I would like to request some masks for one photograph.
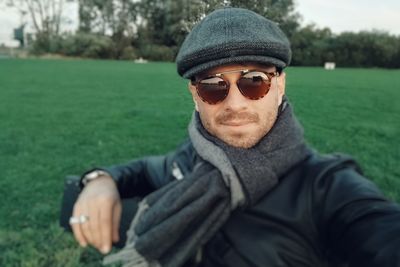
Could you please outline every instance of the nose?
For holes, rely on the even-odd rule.
[[[229,109],[233,111],[238,111],[243,110],[247,108],[247,103],[248,99],[242,95],[238,87],[237,88],[236,80],[232,80],[234,81],[230,81],[230,87],[228,95],[224,101],[221,103],[224,103],[226,109]]]

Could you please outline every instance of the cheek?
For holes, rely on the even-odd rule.
[[[212,122],[213,118],[213,116],[215,113],[212,108],[208,107],[207,107],[205,103],[200,103],[198,102],[197,108],[198,106],[198,111],[200,114],[202,119],[208,120],[207,121],[208,123]]]
[[[273,106],[277,104],[278,105],[280,104],[282,97],[282,96],[278,87],[277,83],[276,82],[272,84],[269,94],[268,99],[268,104]]]
[[[212,105],[209,105],[205,103],[200,100],[202,102],[198,102],[198,110],[203,126],[210,132],[214,134],[215,134],[215,117],[216,117],[218,113],[218,109]]]
[[[280,100],[279,93],[278,95],[278,90],[274,89],[271,89],[271,90],[265,97],[260,100],[259,101],[255,107],[254,111],[256,111],[261,119],[261,123],[271,120],[271,116],[274,117],[274,114],[277,113],[278,108]]]

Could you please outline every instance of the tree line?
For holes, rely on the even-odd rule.
[[[56,53],[68,56],[111,59],[130,59],[143,58],[155,61],[173,61],[181,44],[193,25],[208,13],[217,8],[226,6],[241,7],[252,10],[278,23],[291,42],[293,53],[292,65],[305,66],[321,66],[324,62],[332,61],[341,67],[373,67],[400,68],[400,36],[396,36],[380,31],[346,32],[339,34],[333,34],[329,28],[319,28],[314,25],[300,26],[301,15],[296,12],[294,0],[113,0],[77,0],[79,5],[79,29],[74,33],[60,33],[61,11],[65,1],[75,1],[73,0],[7,0],[18,4],[19,8],[27,7],[27,11],[34,19],[36,34],[31,46],[32,52],[37,54],[44,53]],[[46,2],[49,5],[45,13]]]

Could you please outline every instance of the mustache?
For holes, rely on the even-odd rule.
[[[216,117],[216,122],[222,124],[225,122],[235,121],[252,122],[257,122],[259,119],[259,117],[257,113],[245,112],[239,112],[225,111]]]

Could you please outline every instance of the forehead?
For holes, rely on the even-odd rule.
[[[255,63],[243,63],[241,64],[233,64],[223,65],[208,69],[208,70],[203,72],[198,75],[195,76],[198,76],[211,75],[219,73],[232,71],[237,70],[249,69],[250,70],[259,70],[263,71],[270,72],[276,71],[276,67],[272,65],[268,65]]]

